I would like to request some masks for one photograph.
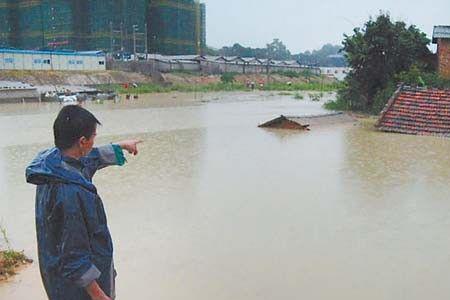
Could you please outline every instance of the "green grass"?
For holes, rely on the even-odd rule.
[[[348,103],[339,100],[339,99],[337,100],[328,102],[323,105],[324,108],[329,110],[338,111],[347,111],[351,110],[348,104]]]
[[[7,250],[0,250],[0,280],[5,279],[15,274],[16,268],[22,265],[33,262],[29,259],[28,259],[23,252],[18,252],[11,249],[10,243],[7,234],[6,229],[0,225],[0,230],[1,236],[6,246]]]
[[[251,91],[251,89],[247,88],[245,84],[233,82],[226,83],[222,82],[214,83],[198,85],[194,84],[181,84],[163,85],[151,83],[139,84],[139,87],[125,89],[122,85],[116,84],[109,84],[97,85],[96,88],[104,91],[111,90],[121,94],[138,94],[155,93],[184,92],[207,92],[230,91]],[[340,84],[335,83],[330,84],[312,83],[296,83],[289,85],[286,83],[270,83],[264,86],[261,90],[270,91],[281,91],[285,93],[296,91],[319,91],[328,92],[337,90],[340,86]]]
[[[318,77],[318,76],[314,74],[311,70],[306,69],[300,72],[292,71],[272,71],[270,74],[285,76],[291,78],[298,78],[303,77],[307,78]]]
[[[112,90],[120,94],[137,94],[156,93],[183,92],[203,92],[226,91],[244,91],[248,90],[245,85],[237,83],[217,83],[202,85],[188,84],[184,84],[162,85],[151,83],[144,84],[139,84],[139,86],[135,88],[132,87],[127,89],[121,85],[117,84],[110,84],[95,86],[100,90]]]
[[[4,251],[0,251],[0,280],[8,278],[10,276],[15,275],[15,270],[20,266],[32,262],[31,260],[27,258],[23,252],[19,252],[11,250],[8,250]]]
[[[285,83],[270,83],[264,86],[263,90],[272,91],[279,91],[277,90],[286,91],[320,91],[325,92],[336,91],[341,87],[341,83],[324,83],[324,84],[317,82],[311,82],[309,83],[293,83],[289,85]]]

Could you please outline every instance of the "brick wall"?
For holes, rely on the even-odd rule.
[[[450,39],[439,39],[438,44],[438,52],[439,70],[440,74],[444,77],[450,79]]]

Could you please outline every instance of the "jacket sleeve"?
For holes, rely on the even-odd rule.
[[[96,171],[106,167],[116,165],[121,166],[125,164],[126,160],[122,149],[119,145],[115,144],[110,144],[91,149],[92,150],[87,157],[82,158],[86,169],[87,174],[92,178]]]
[[[81,202],[82,200],[76,191],[66,186],[58,189],[57,200],[59,204],[62,218],[61,223],[62,227],[60,233],[60,240],[58,244],[60,245],[60,271],[63,277],[70,282],[72,282],[78,286],[84,288],[100,277],[101,273],[97,267],[92,262],[92,256],[88,228],[83,215]]]

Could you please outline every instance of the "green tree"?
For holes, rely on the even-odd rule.
[[[342,46],[335,45],[329,44],[325,44],[321,49],[317,50],[303,52],[293,56],[297,60],[302,64],[307,65],[315,65],[325,67],[345,67],[347,64],[344,57],[343,57],[341,52]]]
[[[339,101],[346,102],[346,106],[353,110],[357,110],[374,112],[374,103],[376,96],[390,85],[397,74],[407,71],[414,65],[419,66],[421,70],[429,70],[433,66],[428,63],[431,53],[427,46],[430,42],[426,35],[414,26],[407,27],[404,22],[392,22],[389,14],[380,14],[375,20],[371,19],[365,25],[363,29],[355,28],[352,36],[344,35],[343,50],[349,65],[352,69],[346,80],[346,87],[339,92]],[[376,111],[383,105],[377,104]]]
[[[270,44],[267,44],[266,49],[267,47],[268,58],[279,60],[287,60],[291,59],[291,53],[283,43],[282,41],[278,39],[274,39]]]

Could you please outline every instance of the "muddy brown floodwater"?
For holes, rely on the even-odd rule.
[[[279,115],[311,115],[323,112],[321,103],[294,100],[292,96],[264,93],[220,93],[216,94],[178,94],[143,96],[138,101],[87,105],[104,124],[99,131],[99,144],[133,136],[145,140],[138,157],[130,158],[126,167],[107,169],[97,174],[95,182],[104,200],[115,245],[115,257],[118,274],[118,299],[201,300],[321,299],[369,300],[392,299],[447,299],[450,294],[450,163],[449,159],[450,139],[379,133],[353,124],[326,126],[307,132],[291,132],[259,129],[257,125]],[[36,246],[34,222],[34,188],[24,182],[24,168],[38,151],[52,144],[51,124],[60,106],[52,104],[0,105],[0,217],[7,228],[13,246],[36,260]],[[0,299],[11,300],[27,299],[46,300],[36,262],[8,283],[0,285]]]

